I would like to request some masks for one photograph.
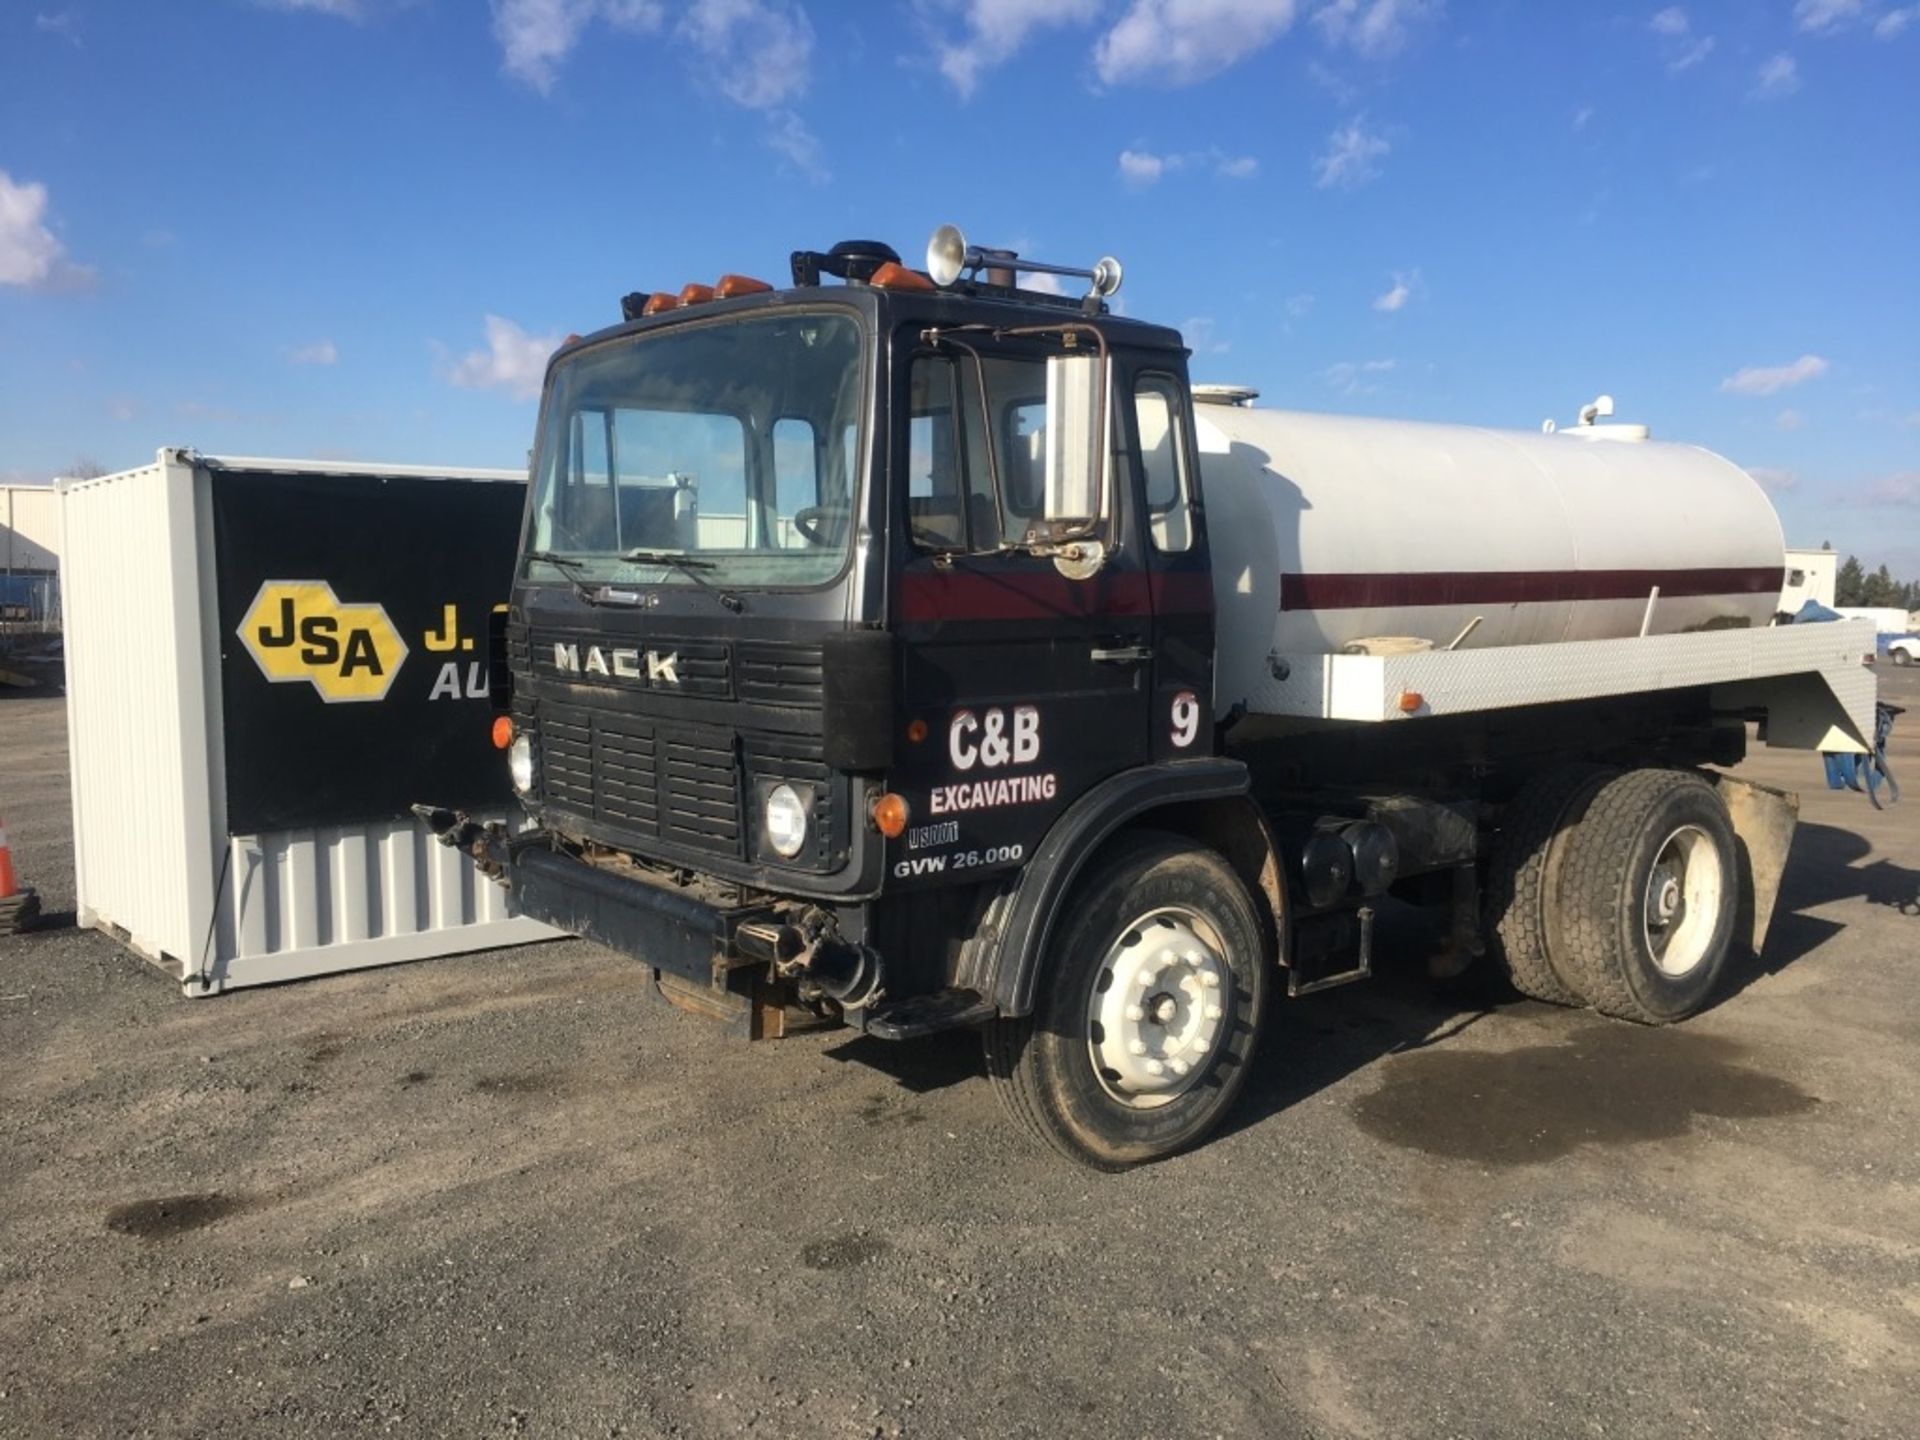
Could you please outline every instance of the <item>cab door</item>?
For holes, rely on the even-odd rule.
[[[1175,370],[1142,366],[1132,371],[1117,405],[1130,429],[1129,452],[1138,486],[1143,556],[1152,598],[1154,655],[1149,720],[1150,750],[1157,761],[1211,754],[1215,750],[1213,693],[1215,640],[1214,594],[1199,483],[1188,385]]]
[[[982,350],[979,358],[923,350],[904,367],[896,397],[891,479],[895,516],[891,625],[899,638],[903,736],[891,784],[910,801],[912,820],[889,854],[889,883],[952,877],[954,871],[1016,866],[1073,800],[1110,775],[1144,762],[1151,752],[1148,719],[1155,672],[1151,580],[1136,537],[1126,467],[1116,467],[1107,493],[1121,541],[1106,564],[1089,578],[1072,578],[1051,558],[999,547],[1003,537],[1021,536],[1041,512],[1047,396],[1044,352]]]

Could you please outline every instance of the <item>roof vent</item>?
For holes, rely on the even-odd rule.
[[[1650,430],[1645,424],[1631,423],[1601,424],[1597,422],[1603,419],[1610,419],[1616,410],[1613,396],[1603,394],[1580,409],[1576,425],[1563,433],[1590,440],[1643,441],[1649,438]],[[1557,423],[1550,418],[1542,423],[1542,433],[1553,434],[1558,431]]]
[[[1260,393],[1255,387],[1233,384],[1195,384],[1190,389],[1196,403],[1249,408]]]

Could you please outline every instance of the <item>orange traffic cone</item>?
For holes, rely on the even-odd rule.
[[[19,885],[12,859],[4,821],[0,821],[0,933],[14,933],[28,929],[39,916],[38,894],[33,889]]]

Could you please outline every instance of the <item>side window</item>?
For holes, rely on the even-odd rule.
[[[1000,456],[1005,482],[1006,503],[1010,514],[1025,521],[1040,518],[1044,507],[1045,460],[1047,406],[1044,394],[1037,397],[1016,399],[1006,406]]]
[[[963,549],[967,542],[962,493],[962,441],[956,414],[957,406],[954,366],[944,358],[924,356],[916,358],[911,369],[909,413],[908,517],[911,537],[916,544],[932,549]]]
[[[1151,541],[1161,552],[1176,553],[1188,551],[1193,542],[1189,481],[1183,445],[1180,438],[1181,422],[1180,395],[1176,382],[1168,376],[1146,375],[1137,380],[1134,400],[1135,420]]]
[[[776,421],[771,429],[776,513],[773,519],[775,542],[780,548],[804,548],[810,543],[793,529],[791,522],[796,512],[823,504],[819,483],[817,439],[813,425],[804,419],[788,417]]]

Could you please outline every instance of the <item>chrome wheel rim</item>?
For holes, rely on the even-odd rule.
[[[1194,911],[1175,907],[1152,911],[1125,927],[1102,959],[1087,1006],[1086,1028],[1092,1064],[1106,1094],[1133,1109],[1152,1109],[1167,1105],[1199,1083],[1208,1073],[1227,1032],[1234,980],[1218,932]]]
[[[1726,886],[1722,856],[1712,836],[1699,826],[1687,825],[1675,829],[1660,846],[1649,873],[1643,904],[1643,937],[1648,957],[1659,973],[1677,979],[1693,972],[1708,956],[1716,932]]]

